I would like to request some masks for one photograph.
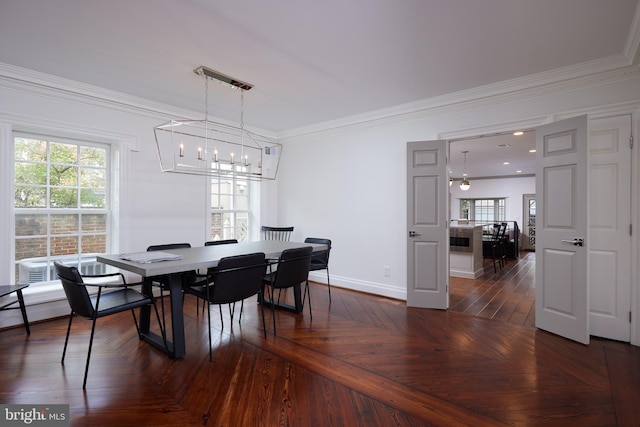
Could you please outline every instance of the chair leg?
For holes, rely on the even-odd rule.
[[[83,384],[83,389],[86,389],[86,384],[87,380],[91,354],[94,335],[96,322],[98,318],[94,316],[92,323],[92,328],[91,330],[89,346],[87,358],[85,369]]]
[[[263,330],[265,339],[267,338],[266,325],[264,311],[264,304],[260,304],[261,308],[262,321],[263,325]],[[259,299],[264,300],[264,296]]]
[[[69,338],[71,326],[73,318],[74,313],[72,310],[69,317],[69,321],[66,336],[63,352],[61,360],[61,363],[64,364],[64,361],[66,353]]]
[[[312,322],[312,315],[311,302],[309,285],[309,281],[307,279],[305,287],[305,292],[307,295],[309,307],[310,319]],[[304,299],[303,300],[304,302]]]
[[[211,327],[211,321],[210,306],[210,302],[211,301],[207,300],[207,306],[208,326],[209,347],[209,361],[212,362],[212,346]],[[222,318],[221,306],[220,304],[220,314]]]
[[[164,302],[164,289],[162,284],[160,287],[160,298],[161,302],[162,318],[162,327],[165,331],[166,329],[166,320]]]
[[[329,298],[330,304],[331,302],[331,288],[329,274],[329,269],[327,266],[327,284],[328,288]]]
[[[492,258],[494,270],[494,274],[497,273],[496,263],[497,259],[497,248],[495,244],[493,244],[492,247]]]
[[[239,318],[239,322],[240,324],[241,320],[243,312],[244,300],[242,300],[241,303]],[[234,306],[235,308],[235,304],[234,302]]]
[[[275,289],[272,285],[271,289],[270,294],[271,292],[271,303],[272,315],[274,332],[274,336],[278,335],[277,334],[276,330],[275,305],[273,298],[275,295]]]

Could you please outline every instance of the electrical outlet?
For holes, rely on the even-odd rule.
[[[390,276],[390,267],[388,266],[384,266],[384,276]]]

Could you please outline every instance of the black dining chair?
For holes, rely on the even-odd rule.
[[[304,247],[284,250],[281,254],[275,266],[264,278],[264,285],[269,288],[271,301],[270,302],[273,318],[274,335],[276,335],[275,306],[276,306],[275,295],[275,289],[280,290],[297,286],[305,281],[305,291],[302,300],[302,304],[304,307],[304,299],[308,296],[310,319],[312,319],[312,314],[309,287],[308,276],[312,253],[312,247]],[[269,303],[266,300],[262,303]]]
[[[160,290],[161,311],[162,313],[163,325],[166,329],[164,298],[164,290],[169,287],[169,275],[163,275],[161,276],[156,276],[147,278],[152,281],[152,285],[158,287]],[[182,274],[182,286],[184,287],[206,282],[206,276],[200,275],[195,271],[190,271]],[[151,245],[147,248],[147,252],[154,251],[169,251],[173,249],[191,248],[191,244],[187,243],[172,243],[168,244]]]
[[[502,225],[498,223],[493,224],[493,228],[490,242],[491,248],[492,260],[494,269],[494,273],[497,273],[496,263],[502,270],[503,266],[503,262],[501,254],[500,242],[499,242]]]
[[[262,240],[270,240],[289,241],[294,228],[293,226],[289,227],[281,227],[261,226]]]
[[[237,244],[239,240],[235,239],[223,239],[221,240],[208,241],[204,243],[204,246],[214,246],[232,244]],[[216,267],[207,269],[208,280],[212,280],[213,275],[216,271]],[[229,305],[229,308],[231,320],[232,322],[235,311],[235,303]],[[221,305],[219,305],[221,322],[223,322],[222,311]],[[206,307],[206,302],[207,301],[203,300],[202,308],[203,312]],[[241,302],[241,313],[243,306],[243,302]]]
[[[266,270],[265,253],[254,253],[253,254],[241,255],[222,258],[213,274],[213,282],[204,285],[185,287],[185,292],[202,299],[207,303],[208,324],[209,336],[209,359],[212,360],[211,317],[209,309],[212,303],[218,305],[231,304],[258,295],[261,300],[263,289],[263,280]],[[266,329],[263,304],[261,306],[262,319],[264,336],[266,339]]]
[[[327,276],[327,283],[329,296],[329,300],[331,303],[331,292],[329,272],[329,259],[331,248],[332,242],[330,239],[320,238],[314,238],[310,237],[305,239],[304,243],[310,243],[323,244],[327,246],[327,250],[313,251],[310,266],[310,271],[326,270]]]
[[[122,273],[116,273],[97,275],[87,275],[83,277],[102,278],[118,276],[122,283],[107,283],[97,284],[85,282],[76,267],[67,266],[58,261],[54,261],[55,270],[61,282],[71,310],[61,362],[64,363],[72,323],[74,314],[92,321],[92,325],[83,383],[83,390],[86,385],[96,323],[97,319],[103,317],[130,310],[132,314],[138,335],[141,338],[140,331],[134,309],[153,305],[160,328],[165,348],[167,348],[166,334],[153,297],[144,295],[128,286]],[[90,296],[86,286],[97,288],[97,293]]]
[[[499,231],[498,241],[500,257],[503,268],[507,263],[506,248],[506,244],[508,223],[503,221],[500,225],[500,233]]]

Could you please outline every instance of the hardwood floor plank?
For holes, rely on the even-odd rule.
[[[332,304],[328,302],[325,285],[312,284],[313,321],[308,314],[276,313],[278,337],[272,335],[271,311],[265,313],[269,335],[264,339],[259,306],[255,301],[246,301],[241,322],[223,309],[224,328],[217,308],[211,308],[213,362],[209,362],[207,316],[197,312],[195,299],[185,298],[185,328],[187,355],[175,361],[138,339],[130,316],[116,314],[108,323],[99,320],[86,392],[81,389],[90,322],[75,322],[65,366],[60,361],[67,319],[32,324],[30,337],[20,327],[0,331],[0,402],[5,403],[69,403],[73,426],[110,425],[196,426],[243,425],[347,426],[554,425],[571,426],[638,425],[640,414],[640,350],[627,344],[595,339],[587,347],[522,324],[508,323],[531,318],[532,302],[531,263],[511,262],[499,275],[490,271],[481,279],[472,304],[464,302],[464,295],[457,296],[457,307],[468,307],[493,292],[487,304],[494,306],[496,321],[450,311],[407,308],[404,302],[332,287]],[[461,281],[462,287],[470,292],[472,283]]]

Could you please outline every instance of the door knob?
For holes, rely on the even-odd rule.
[[[421,235],[419,234],[414,231],[409,231],[409,237],[416,237]]]

